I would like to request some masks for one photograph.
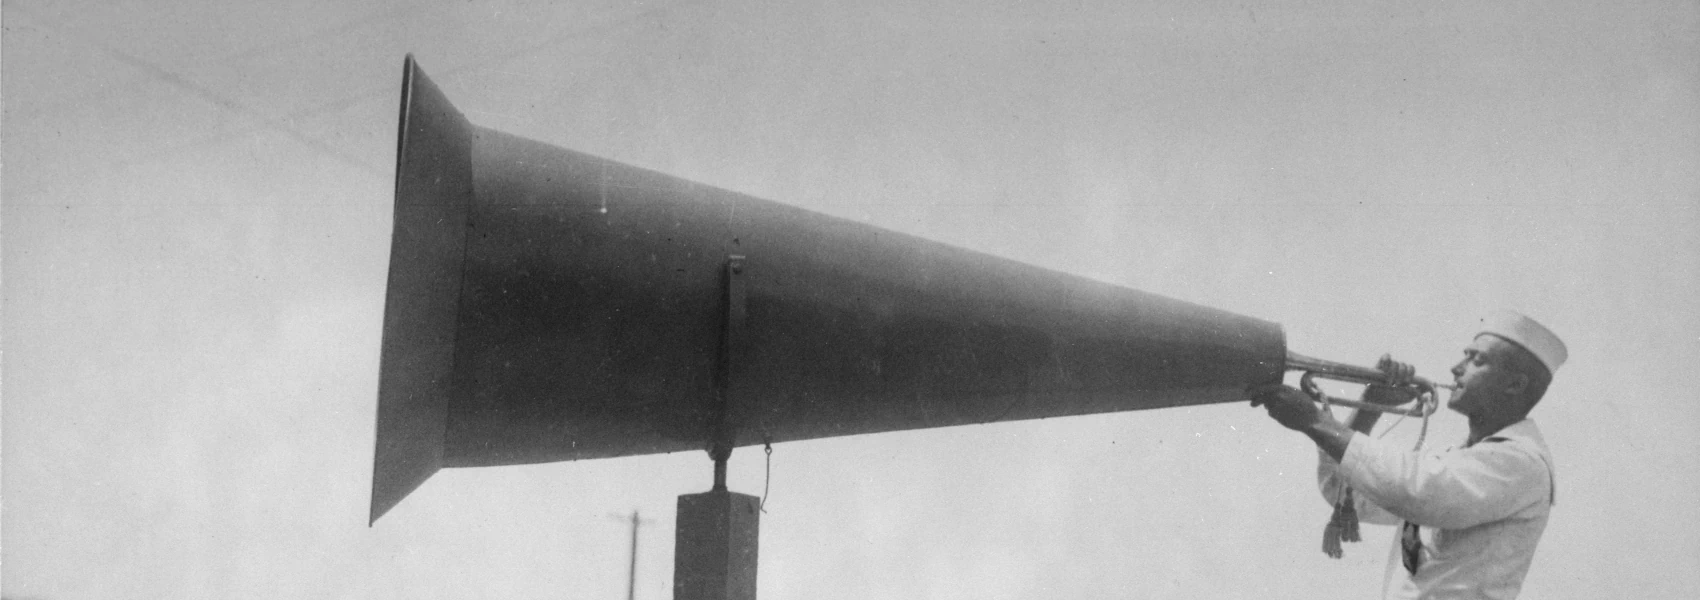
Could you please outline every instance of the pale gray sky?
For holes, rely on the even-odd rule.
[[[659,522],[643,531],[639,598],[670,597],[674,497],[708,488],[710,462],[699,453],[439,473],[371,529],[365,527],[402,57],[409,51],[474,123],[746,193],[1284,324],[1293,350],[1363,364],[1388,351],[1441,378],[1484,311],[1515,307],[1547,323],[1569,343],[1572,357],[1536,415],[1557,458],[1560,499],[1525,589],[1527,598],[1683,597],[1700,588],[1700,316],[1700,7],[1691,2],[1390,3],[1258,2],[267,2],[7,0],[1,7],[3,166],[3,592],[9,597],[621,598],[629,531],[608,514],[636,509]],[[1317,550],[1328,509],[1314,494],[1312,446],[1242,403],[779,444],[760,544],[762,598],[1343,598],[1375,595],[1391,532],[1372,529],[1337,562]],[[761,492],[761,452],[741,449],[732,460],[732,489]],[[1441,414],[1431,444],[1461,439],[1461,418]]]

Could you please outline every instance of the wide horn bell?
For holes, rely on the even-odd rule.
[[[371,515],[373,522],[440,468],[506,465],[706,449],[718,434],[734,445],[1241,400],[1247,384],[1281,380],[1286,354],[1282,329],[1272,323],[1012,261],[720,189],[471,125],[409,57],[404,68],[392,245],[384,323]]]

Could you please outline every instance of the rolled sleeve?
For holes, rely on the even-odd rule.
[[[1546,470],[1540,458],[1507,444],[1488,443],[1431,454],[1419,454],[1361,434],[1353,435],[1337,471],[1357,492],[1376,505],[1401,518],[1424,526],[1458,529],[1508,517],[1544,498]]]

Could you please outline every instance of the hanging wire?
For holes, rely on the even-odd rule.
[[[771,459],[773,452],[772,446],[770,440],[764,440],[765,447],[766,463],[764,481],[764,488],[759,507],[760,512],[765,513],[765,504],[767,500],[771,478]]]

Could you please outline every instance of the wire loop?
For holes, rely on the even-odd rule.
[[[771,458],[773,453],[773,449],[770,440],[764,440],[766,461],[764,480],[764,491],[760,503],[758,507],[761,513],[766,513],[765,504],[767,500],[771,478]]]

